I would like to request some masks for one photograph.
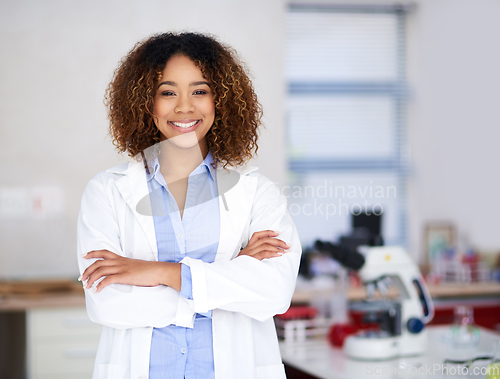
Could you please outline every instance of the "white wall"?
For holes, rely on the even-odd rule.
[[[58,1],[54,0],[3,0],[0,4],[0,161],[0,210],[11,207],[12,195],[18,203],[29,202],[33,191],[44,191],[53,197],[63,191],[64,201],[52,205],[47,214],[34,217],[31,203],[24,209],[14,209],[13,214],[0,216],[0,276],[20,277],[76,275],[75,244],[76,220],[81,196],[86,183],[98,172],[123,161],[114,149],[107,135],[107,122],[103,99],[104,91],[119,60],[138,41],[158,32],[187,30],[212,33],[236,49],[249,66],[259,98],[264,107],[266,128],[262,135],[257,164],[261,165],[262,173],[283,184],[285,176],[283,95],[285,90],[283,75],[284,2],[260,0],[251,1],[153,0]]]
[[[466,237],[473,246],[483,251],[500,252],[500,195],[500,177],[499,173],[500,153],[500,113],[498,109],[500,98],[500,51],[497,47],[500,33],[500,2],[493,0],[421,0],[409,20],[409,80],[415,94],[410,102],[409,133],[413,171],[410,186],[410,229],[411,245],[415,252],[422,252],[423,223],[434,220],[448,220],[454,222],[460,234]]]

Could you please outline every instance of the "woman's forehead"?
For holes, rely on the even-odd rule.
[[[205,80],[205,78],[202,71],[194,61],[188,57],[184,55],[175,55],[168,60],[165,65],[163,69],[159,74],[162,80],[170,79],[168,77],[176,77],[180,79],[196,78],[196,77],[200,80]]]

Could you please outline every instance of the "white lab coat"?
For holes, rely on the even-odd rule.
[[[220,241],[214,264],[186,257],[181,261],[191,267],[193,301],[180,296],[179,292],[167,286],[147,287],[113,284],[96,293],[91,289],[85,290],[87,310],[91,321],[104,325],[97,354],[93,379],[148,379],[150,348],[153,328],[173,324],[186,327],[193,327],[195,313],[213,310],[213,342],[215,377],[221,379],[285,378],[272,316],[287,311],[293,293],[300,260],[301,247],[295,227],[286,209],[286,200],[274,184],[251,168],[236,168],[240,176],[238,183],[225,194],[220,204]],[[85,259],[80,255],[93,250],[106,249],[119,255],[146,260],[157,260],[157,246],[153,218],[136,212],[137,203],[149,194],[143,162],[134,159],[127,163],[100,173],[90,181],[83,195],[78,224],[78,262],[81,273],[95,260]],[[237,257],[241,247],[245,247],[254,231],[273,230],[280,232],[279,238],[292,246],[283,256],[260,261],[248,256]],[[217,169],[219,194],[235,176],[228,175],[227,170]]]

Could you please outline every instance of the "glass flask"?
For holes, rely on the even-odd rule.
[[[456,347],[469,347],[477,345],[479,341],[479,328],[474,324],[473,308],[469,306],[462,306],[464,305],[455,307],[454,312],[454,322],[450,329],[451,335],[451,343]]]

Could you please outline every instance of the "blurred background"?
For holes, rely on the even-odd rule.
[[[352,214],[381,214],[377,227],[386,244],[403,246],[435,285],[447,280],[463,283],[498,280],[500,177],[498,173],[500,131],[499,94],[500,86],[498,36],[500,32],[500,3],[496,0],[301,0],[205,1],[59,0],[0,0],[0,290],[12,291],[13,280],[74,280],[78,275],[76,260],[76,222],[82,193],[89,180],[98,172],[130,159],[117,153],[108,136],[104,92],[120,59],[139,41],[155,33],[167,31],[192,31],[210,33],[236,49],[248,67],[265,113],[258,154],[253,163],[283,191],[306,251],[318,240],[335,242],[352,232]],[[15,318],[0,312],[0,333],[17,324],[21,334],[26,323],[44,329],[45,321],[57,319],[61,313],[23,317],[27,306],[5,302],[3,310],[19,312]],[[95,340],[88,349],[72,350],[75,356],[94,357]],[[68,314],[73,323],[85,325],[84,313]],[[329,263],[319,263],[319,271],[336,272]],[[486,291],[498,299],[499,288]],[[10,345],[0,345],[0,353],[5,354]],[[480,261],[484,270],[474,275]],[[82,306],[81,293],[74,304]],[[47,377],[58,378],[50,369]]]
[[[500,51],[494,48],[499,29],[500,4],[494,0],[445,0],[398,2],[398,7],[386,1],[224,1],[52,1],[1,1],[0,8],[1,69],[0,74],[0,172],[0,278],[11,278],[76,276],[75,231],[80,198],[87,182],[98,172],[128,159],[118,154],[109,141],[103,95],[118,61],[139,41],[157,32],[187,30],[211,33],[236,49],[247,63],[264,110],[264,123],[257,162],[262,172],[278,184],[287,197],[305,247],[318,238],[331,240],[348,231],[351,211],[380,204],[384,212],[383,232],[387,243],[403,244],[420,263],[426,260],[425,228],[428,222],[442,222],[453,225],[464,244],[492,255],[500,249],[498,226],[500,177],[497,172],[500,115],[496,106],[498,100]]]

